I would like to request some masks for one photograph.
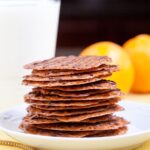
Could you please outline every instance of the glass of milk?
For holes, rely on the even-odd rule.
[[[12,101],[16,101],[19,100],[20,102],[23,97],[23,87],[21,84],[22,76],[28,73],[23,69],[23,65],[32,61],[46,59],[54,56],[55,54],[56,43],[57,35],[57,31],[59,18],[60,4],[60,0],[0,0],[0,70],[0,101],[8,101],[9,104],[11,100]]]

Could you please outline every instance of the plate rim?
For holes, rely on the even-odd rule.
[[[46,136],[40,135],[36,134],[38,135],[27,133],[21,132],[10,130],[0,125],[0,130],[8,134],[8,135],[11,134],[23,137],[30,137],[35,139],[50,140],[60,140],[77,141],[93,141],[97,140],[100,141],[104,141],[115,140],[119,138],[120,139],[128,138],[130,137],[141,136],[146,134],[150,134],[150,129],[149,129],[142,131],[137,131],[137,133],[132,133],[121,135],[112,136],[106,137],[91,137],[93,138],[89,137],[80,138],[70,137],[60,137]],[[0,112],[0,118],[2,118],[4,114],[9,112],[10,111],[15,109],[16,108],[20,107],[24,107],[28,104],[19,104],[21,105],[17,105],[9,108],[5,110]],[[146,107],[149,107],[150,109],[150,104],[146,105],[148,104],[140,102],[136,102],[124,100],[120,103],[129,103],[133,104],[142,105]]]

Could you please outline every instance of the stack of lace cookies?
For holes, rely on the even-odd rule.
[[[33,86],[33,90],[24,96],[25,102],[29,104],[27,111],[27,115],[23,119],[20,127],[23,131],[27,133],[44,135],[49,136],[77,137],[94,137],[111,136],[123,134],[127,133],[127,127],[128,121],[121,117],[114,115],[115,112],[122,111],[123,109],[118,103],[121,99],[123,94],[121,92],[116,86],[116,83],[106,79],[114,73],[112,72],[118,71],[118,67],[111,64],[111,58],[104,56],[85,56],[61,56],[42,61],[34,62],[25,66],[25,69],[32,69],[32,74],[24,76],[23,84]]]

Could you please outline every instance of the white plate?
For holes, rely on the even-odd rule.
[[[120,103],[120,104],[124,106],[126,110],[124,112],[118,113],[120,115],[127,119],[127,120],[131,122],[128,133],[124,135],[107,137],[85,138],[74,138],[54,137],[42,136],[23,133],[18,128],[22,118],[26,113],[25,108],[26,110],[26,105],[22,106],[18,106],[11,109],[0,114],[0,129],[6,132],[7,134],[21,142],[28,145],[42,149],[57,150],[117,150],[121,149],[122,150],[126,149],[128,150],[134,148],[138,146],[149,139],[150,139],[150,105],[143,104],[134,102],[128,102],[124,101]]]

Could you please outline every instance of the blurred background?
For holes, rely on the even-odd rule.
[[[120,89],[127,95],[131,96],[131,93],[136,93],[136,99],[143,100],[148,95],[147,99],[150,100],[150,22],[150,0],[0,0],[0,67],[2,71],[0,73],[0,89],[1,99],[6,100],[4,106],[10,106],[10,104],[14,104],[19,102],[23,102],[23,96],[30,88],[21,85],[22,80],[22,76],[30,73],[21,67],[30,62],[47,59],[47,58],[54,57],[55,53],[55,45],[56,47],[56,56],[67,55],[92,55],[101,56],[106,55],[112,58],[112,63],[118,65],[121,70],[113,74],[109,80],[115,81]],[[57,33],[57,26],[58,28],[58,36]],[[56,44],[56,38],[57,40],[57,47]]]
[[[127,40],[132,37],[139,34],[144,33],[150,34],[150,0],[62,0],[60,15],[60,21],[58,33],[57,50],[56,56],[60,55],[79,54],[82,49],[89,45],[94,43],[98,41],[111,41],[115,42],[119,44],[123,44]]]

